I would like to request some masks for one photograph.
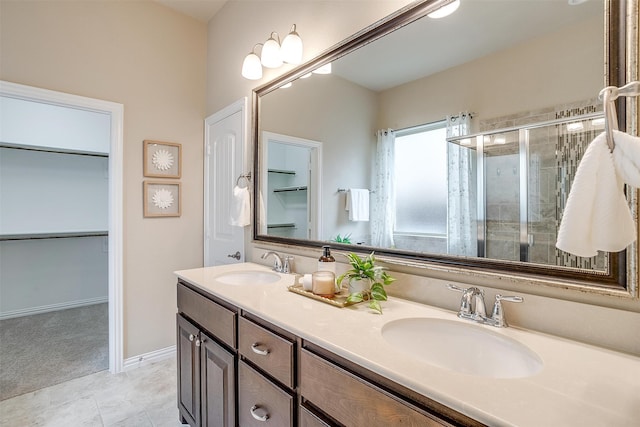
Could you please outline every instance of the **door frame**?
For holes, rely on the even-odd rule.
[[[108,236],[109,247],[108,258],[108,296],[109,340],[109,372],[114,373],[122,372],[123,366],[123,215],[123,130],[124,108],[122,104],[29,86],[14,83],[0,80],[0,95],[19,99],[108,114],[111,120],[110,127],[109,174],[109,213]]]
[[[266,190],[268,182],[268,142],[273,141],[282,144],[309,149],[311,159],[309,181],[310,190],[308,191],[307,238],[314,240],[321,240],[322,232],[322,181],[319,171],[322,171],[322,161],[323,155],[322,142],[268,131],[262,131],[261,140],[263,148],[261,153],[262,175],[259,180],[265,188],[255,190],[260,191]],[[266,213],[264,218],[260,218],[261,224],[259,229],[262,234],[268,234]],[[262,194],[262,200],[267,200],[266,194]]]
[[[211,234],[208,219],[211,214],[208,201],[211,193],[212,172],[209,167],[208,163],[209,157],[209,151],[210,127],[214,124],[223,120],[239,112],[241,117],[241,126],[243,150],[242,157],[242,165],[243,171],[251,171],[246,154],[248,152],[247,148],[249,131],[249,124],[247,119],[248,103],[248,98],[244,97],[240,99],[207,117],[204,122],[204,183],[203,238],[203,261],[206,262],[209,258],[211,254],[211,242],[209,237]],[[247,177],[247,184],[250,189],[251,186],[251,176]],[[245,255],[243,252],[242,256],[244,260]],[[246,240],[246,234],[243,239]]]

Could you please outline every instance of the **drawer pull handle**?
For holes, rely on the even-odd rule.
[[[253,343],[251,347],[252,351],[257,354],[265,356],[269,354],[269,349],[265,349],[261,348],[261,344],[257,343]]]
[[[264,408],[262,408],[256,405],[255,405],[251,407],[250,411],[253,418],[259,421],[265,422],[269,419],[269,415]]]

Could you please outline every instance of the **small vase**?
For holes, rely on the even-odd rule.
[[[370,279],[366,279],[352,278],[349,282],[348,288],[349,294],[362,292],[369,289],[371,284]]]

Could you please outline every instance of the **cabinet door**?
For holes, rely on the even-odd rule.
[[[235,414],[236,392],[234,355],[229,352],[203,333],[201,333],[201,385],[202,407],[202,426],[219,427],[235,427]]]
[[[178,405],[182,418],[193,427],[200,425],[200,355],[199,348],[196,347],[196,341],[198,338],[199,330],[193,325],[180,315],[177,315],[177,368],[178,372],[177,376],[178,386]]]

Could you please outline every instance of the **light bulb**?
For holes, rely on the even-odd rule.
[[[283,64],[282,59],[279,42],[273,38],[273,34],[277,34],[276,32],[272,32],[270,37],[264,44],[261,55],[261,61],[262,65],[268,68],[278,68]]]
[[[250,80],[257,80],[262,78],[262,68],[261,61],[257,54],[250,52],[245,58],[243,62],[242,71],[242,76]]]
[[[312,71],[313,73],[318,74],[331,74],[332,70],[332,68],[331,63],[328,63]]]
[[[302,59],[303,51],[303,44],[301,39],[299,35],[296,31],[296,25],[294,24],[290,32],[284,39],[282,42],[281,49],[280,48],[282,60],[287,63],[296,65],[301,63]]]
[[[426,15],[430,18],[437,19],[445,17],[451,14],[457,10],[460,5],[460,0],[456,0]]]

